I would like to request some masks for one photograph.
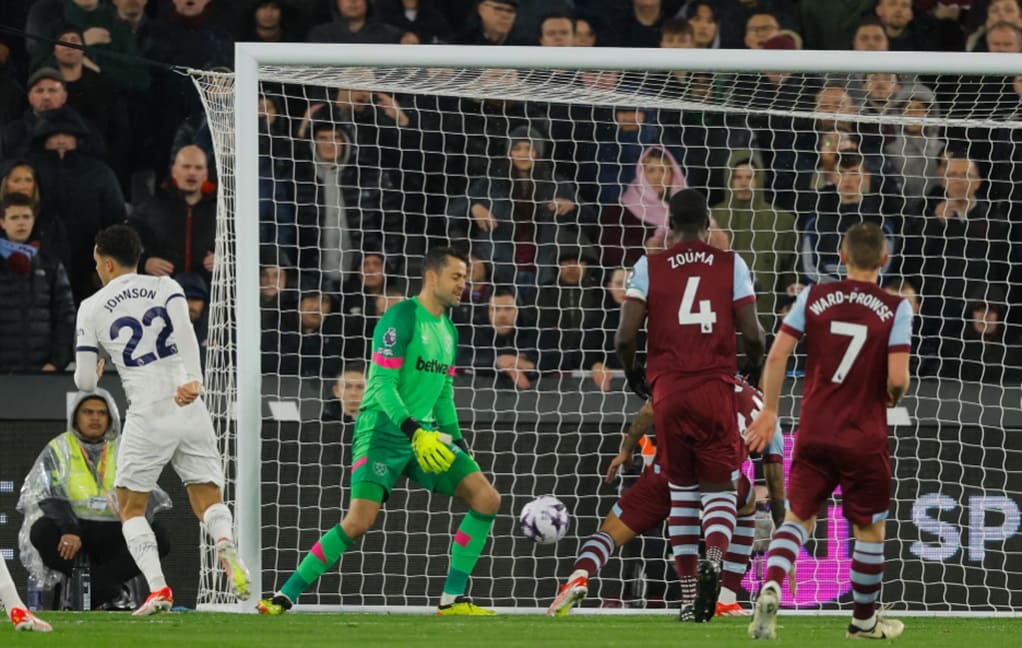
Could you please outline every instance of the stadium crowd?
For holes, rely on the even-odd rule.
[[[264,83],[260,100],[260,211],[263,372],[333,379],[339,400],[365,366],[368,339],[381,313],[414,292],[420,257],[433,242],[453,240],[471,255],[469,288],[453,317],[461,336],[459,370],[494,376],[507,388],[529,389],[540,376],[585,371],[591,387],[609,391],[616,363],[612,340],[630,264],[663,244],[668,198],[686,186],[705,191],[714,217],[713,243],[738,249],[755,273],[762,325],[770,333],[803,285],[838,277],[837,242],[850,225],[867,219],[885,227],[891,258],[882,278],[887,289],[908,296],[921,316],[916,334],[917,374],[1000,383],[1022,379],[1021,310],[1008,305],[1022,303],[1022,152],[1018,130],[1001,124],[1022,113],[1022,77],[901,77],[891,74],[809,76],[783,73],[735,76],[679,71],[670,74],[560,73],[546,82],[585,90],[632,93],[633,103],[615,106],[493,100]],[[25,30],[0,32],[0,296],[0,372],[65,371],[71,361],[75,305],[98,289],[91,248],[97,229],[123,221],[138,229],[146,248],[139,271],[175,277],[184,287],[200,341],[205,341],[215,249],[218,191],[212,137],[191,79],[168,66],[229,69],[235,41],[503,45],[1022,52],[1022,13],[1018,0],[406,0],[13,0],[0,4],[0,24]],[[650,109],[642,96],[727,107],[733,110]],[[974,119],[971,124],[882,121],[900,116]]]

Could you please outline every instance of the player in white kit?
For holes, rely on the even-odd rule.
[[[186,487],[192,508],[216,544],[217,555],[239,600],[249,598],[249,576],[236,551],[231,510],[222,501],[224,477],[211,418],[201,398],[202,384],[199,350],[182,288],[171,278],[136,274],[136,268],[143,248],[136,231],[124,225],[114,225],[97,234],[94,257],[103,288],[81,303],[78,313],[75,382],[80,390],[94,390],[101,367],[97,359],[100,347],[107,352],[117,368],[129,405],[117,459],[118,470],[115,481],[123,532],[130,552],[147,581],[152,594],[133,614],[143,616],[171,609],[173,602],[172,590],[168,587],[159,561],[156,538],[145,516],[148,497],[167,462],[171,464]]]
[[[4,558],[0,555],[0,602],[6,610],[8,617],[13,624],[16,630],[25,631],[50,632],[52,628],[50,624],[37,617],[29,610],[20,597],[18,593]]]

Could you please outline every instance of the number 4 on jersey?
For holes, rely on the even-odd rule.
[[[711,300],[700,300],[698,313],[693,310],[696,294],[700,281],[699,277],[694,276],[688,279],[678,313],[678,321],[680,325],[700,325],[702,334],[712,333],[713,327],[717,320],[716,314],[711,308]]]

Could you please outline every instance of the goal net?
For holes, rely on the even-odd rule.
[[[470,594],[480,604],[527,610],[547,606],[579,548],[635,476],[634,470],[608,486],[602,476],[640,402],[626,389],[612,346],[627,270],[645,250],[661,245],[668,196],[687,186],[704,192],[713,211],[713,243],[738,250],[753,270],[762,325],[771,338],[802,285],[835,280],[842,272],[837,250],[842,232],[860,220],[883,226],[890,254],[880,282],[909,299],[918,314],[913,339],[913,386],[903,406],[890,410],[893,489],[882,600],[907,610],[996,613],[1022,610],[1020,345],[1020,199],[1022,82],[998,56],[948,56],[937,64],[923,55],[872,56],[854,53],[642,51],[296,46],[240,49],[236,75],[193,72],[205,104],[221,186],[206,389],[221,432],[241,544],[263,594],[278,588],[321,534],[339,521],[349,494],[352,424],[374,324],[390,304],[416,293],[425,249],[450,242],[472,256],[470,286],[452,317],[460,332],[455,394],[463,428],[476,458],[504,498],[492,537],[471,579]],[[447,568],[451,536],[464,507],[401,482],[387,501],[376,527],[303,597],[303,606],[435,606]],[[675,605],[678,594],[662,527],[626,546],[595,580],[586,607],[656,608]],[[812,611],[850,608],[851,534],[835,495],[797,562],[798,591],[785,604]],[[553,546],[536,545],[518,532],[516,514],[527,501],[551,493],[572,512],[569,535]],[[786,462],[790,461],[804,359],[800,348],[784,389]],[[200,606],[233,603],[208,551],[201,577]],[[740,601],[758,589],[764,561],[755,556]]]

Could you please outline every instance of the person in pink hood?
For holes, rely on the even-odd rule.
[[[686,179],[677,161],[668,150],[660,146],[651,146],[642,153],[637,163],[635,177],[622,194],[619,205],[605,210],[603,220],[604,226],[601,241],[603,249],[603,264],[610,267],[631,266],[645,252],[644,245],[651,238],[662,238],[668,228],[668,201],[672,195],[688,187]]]

